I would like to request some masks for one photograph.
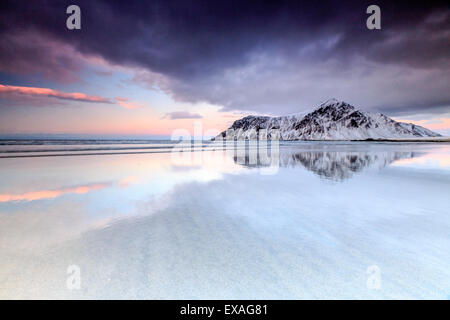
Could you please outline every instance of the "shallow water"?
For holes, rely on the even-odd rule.
[[[113,141],[106,144],[97,143],[33,144],[11,144],[0,146],[0,205],[0,298],[57,298],[255,299],[340,298],[420,298],[449,299],[450,292],[450,143],[352,143],[302,142],[282,143],[277,150],[270,149],[268,155],[248,154],[232,148],[224,151],[220,149],[179,153],[170,152],[171,143],[126,143]],[[142,153],[129,147],[153,147]],[[91,155],[79,155],[78,147]]]

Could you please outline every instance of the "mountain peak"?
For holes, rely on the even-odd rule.
[[[334,120],[337,120],[337,116],[339,118],[345,115],[353,112],[356,110],[355,107],[343,101],[338,100],[334,98],[327,100],[315,108],[311,113],[312,114],[317,115],[315,114],[323,115],[327,114],[329,115],[333,115]]]
[[[346,102],[340,101],[339,100],[335,98],[331,98],[327,100],[320,104],[319,107],[324,107],[334,105],[338,105],[343,104]]]

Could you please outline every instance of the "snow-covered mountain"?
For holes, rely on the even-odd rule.
[[[277,138],[283,140],[356,140],[402,138],[433,137],[437,137],[441,135],[415,124],[398,122],[380,113],[371,113],[359,110],[345,102],[331,99],[320,105],[310,113],[304,114],[297,114],[278,117],[256,116],[248,116],[234,122],[231,127],[217,136],[215,140],[222,139],[233,140],[265,138]]]

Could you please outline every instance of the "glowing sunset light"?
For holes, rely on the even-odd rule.
[[[144,106],[134,101],[130,101],[128,98],[118,97],[116,99],[117,104],[126,109],[134,109]]]
[[[431,130],[450,130],[450,118],[441,117],[437,119],[425,120],[413,120],[399,119],[395,118],[395,120],[402,122],[411,123],[425,127]]]
[[[81,93],[76,92],[72,93],[67,93],[47,88],[27,87],[19,86],[1,85],[0,83],[0,93],[6,94],[10,93],[13,94],[17,94],[37,96],[44,96],[56,98],[60,99],[75,100],[88,102],[112,103],[107,99],[102,97],[96,96],[92,96]]]

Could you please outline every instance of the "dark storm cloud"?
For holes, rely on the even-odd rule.
[[[277,113],[295,112],[332,96],[370,108],[398,110],[416,106],[448,108],[450,101],[449,85],[450,17],[447,3],[435,1],[399,3],[391,1],[377,1],[382,13],[382,30],[369,31],[366,27],[366,8],[373,1],[200,1],[75,1],[82,11],[82,30],[70,31],[65,28],[65,10],[73,1],[2,1],[0,13],[0,69],[7,72],[25,72],[27,68],[39,71],[59,75],[65,70],[68,78],[78,65],[70,54],[58,56],[58,50],[51,50],[54,63],[49,63],[42,47],[31,44],[20,39],[24,34],[33,32],[41,37],[73,46],[79,53],[99,55],[112,63],[143,68],[134,79],[150,86],[156,84],[179,100],[194,102],[203,101],[219,105],[226,109],[248,110]]]

